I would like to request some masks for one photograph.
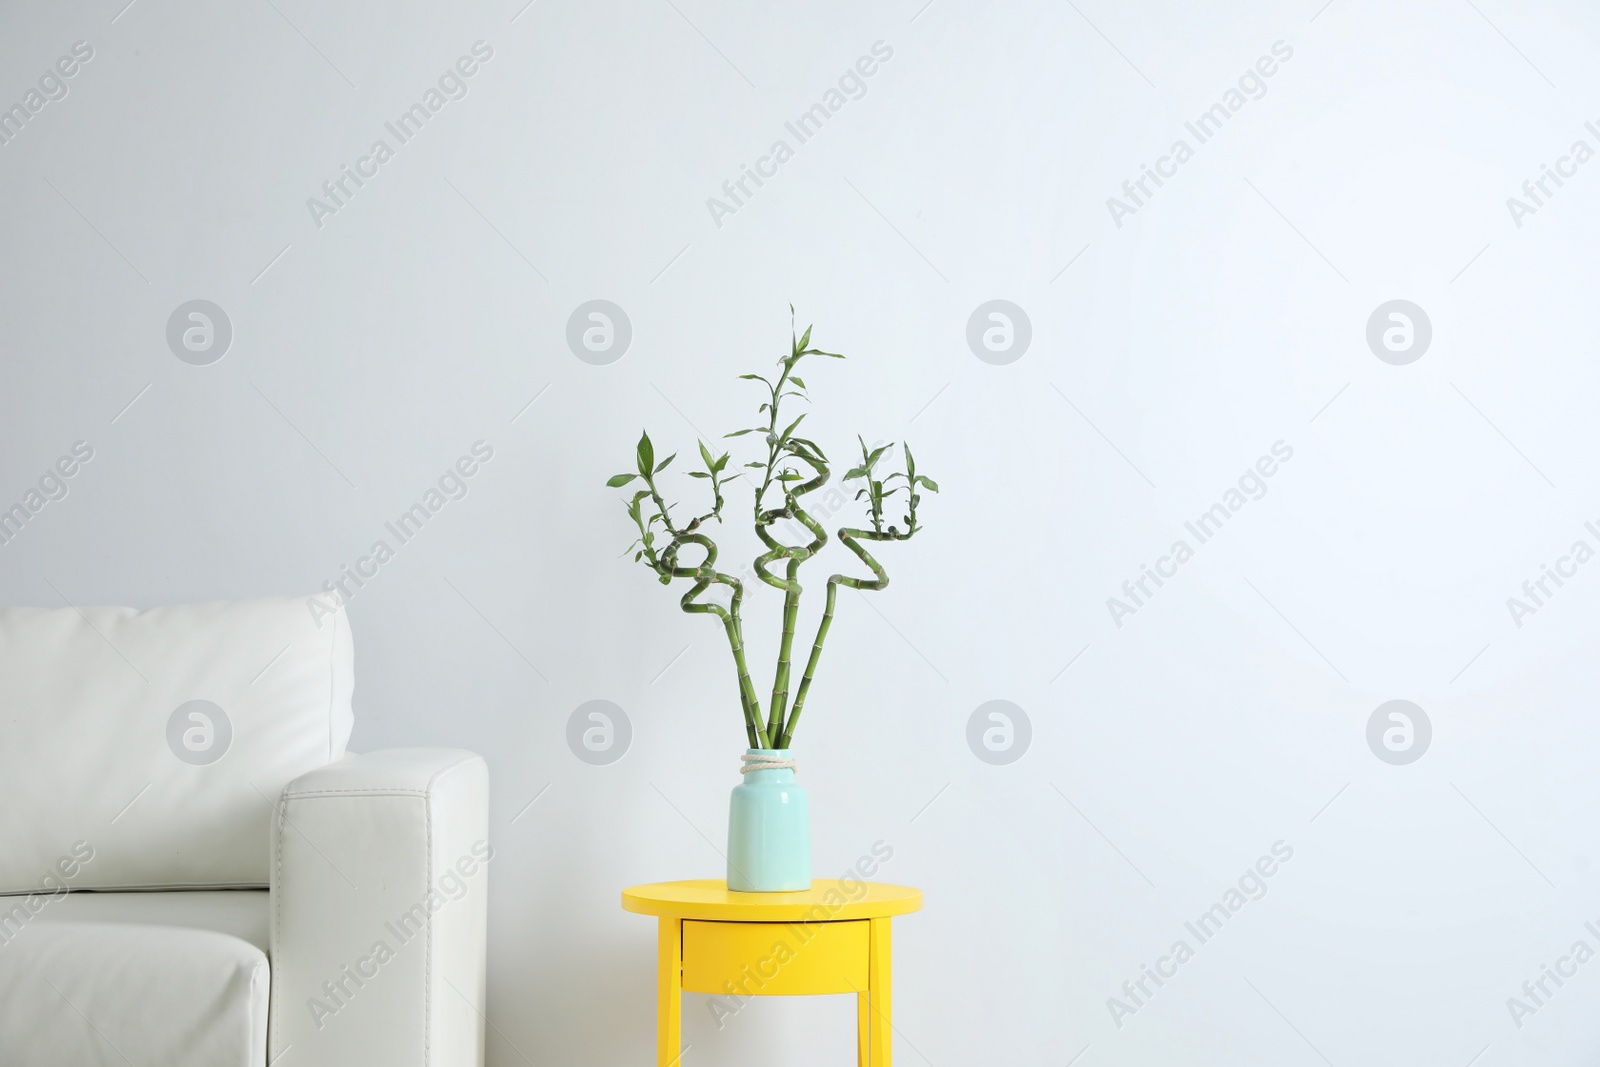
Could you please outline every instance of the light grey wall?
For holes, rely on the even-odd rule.
[[[1574,3],[1012,4],[737,5],[693,0],[416,4],[95,2],[0,9],[0,103],[11,104],[81,40],[94,54],[0,151],[0,506],[10,507],[80,439],[95,456],[0,552],[5,603],[156,603],[314,590],[360,556],[478,440],[494,457],[350,602],[359,659],[355,748],[446,743],[484,751],[493,769],[492,1064],[645,1063],[653,1047],[653,928],[618,909],[618,890],[637,881],[715,875],[742,735],[722,636],[619,554],[631,535],[607,476],[624,468],[641,424],[666,451],[747,423],[756,399],[735,374],[766,367],[786,349],[788,303],[849,361],[810,369],[813,435],[842,457],[855,438],[909,440],[940,485],[917,541],[884,551],[895,585],[874,599],[845,595],[799,744],[821,875],[841,871],[881,839],[895,850],[879,877],[924,887],[927,910],[897,924],[897,1053],[906,1064],[1581,1064],[1600,1053],[1599,962],[1533,1000],[1521,991],[1596,926],[1595,561],[1515,614],[1507,602],[1580,540],[1600,549],[1592,320],[1600,161],[1530,200],[1520,186],[1597,133],[1599,16]],[[685,1026],[694,1064],[847,1062],[854,1019],[846,1002],[757,1002],[718,1029],[703,998],[689,998]],[[608,767],[580,763],[564,741],[568,716],[594,698],[626,709],[632,747]],[[625,308],[633,340],[620,362],[590,366],[567,347],[567,318],[593,298]],[[220,362],[190,366],[166,342],[168,317],[196,298],[222,307],[234,334]],[[997,767],[968,749],[968,718],[996,698],[1024,708],[1033,736],[1023,759]],[[999,298],[1025,309],[1032,344],[1006,366],[980,361],[965,340],[973,309]],[[1368,347],[1368,317],[1394,298],[1423,308],[1433,336],[1420,360],[1392,366]],[[1432,727],[1422,759],[1395,766],[1368,748],[1368,719],[1388,699],[1415,701]],[[894,53],[807,144],[784,129],[880,41]],[[481,40],[493,53],[406,145],[384,129]],[[1293,854],[1206,944],[1186,929],[1278,843]],[[1280,442],[1292,453],[1206,544],[1185,529]],[[316,220],[306,201],[384,138],[396,152],[336,213]],[[784,138],[796,153],[733,214],[716,220],[706,202]],[[1195,554],[1136,604],[1121,589],[1182,539]],[[1194,952],[1151,997],[1121,991],[1182,939]],[[777,595],[749,594],[755,661],[771,662]],[[1136,202],[1121,191],[1181,139],[1194,154]],[[1290,56],[1235,100],[1227,94],[1278,41]],[[1221,101],[1228,119],[1205,143],[1184,126]],[[741,521],[726,532],[729,555],[754,543]]]

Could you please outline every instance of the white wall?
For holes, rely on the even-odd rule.
[[[788,302],[849,362],[811,368],[814,436],[844,458],[855,436],[910,441],[944,491],[926,502],[924,535],[883,552],[895,585],[870,601],[846,594],[798,744],[821,875],[840,871],[881,839],[895,850],[881,877],[924,887],[927,910],[897,924],[897,1053],[906,1064],[1581,1064],[1600,1053],[1600,964],[1590,964],[1515,1022],[1506,1001],[1598,924],[1593,647],[1600,564],[1587,565],[1520,621],[1506,603],[1600,519],[1592,320],[1600,162],[1584,166],[1519,226],[1505,201],[1580,138],[1596,149],[1598,16],[1576,4],[1443,3],[1033,4],[747,5],[681,1],[338,5],[101,0],[0,10],[0,104],[14,101],[80,39],[94,56],[0,153],[0,506],[10,507],[79,439],[96,457],[0,553],[5,603],[159,603],[318,589],[481,439],[495,457],[351,602],[359,662],[355,748],[450,743],[484,751],[495,774],[491,1064],[647,1062],[653,1046],[653,928],[617,906],[625,884],[720,873],[726,804],[743,739],[722,635],[619,554],[631,535],[607,476],[625,468],[641,424],[666,451],[747,423],[757,400],[736,373],[763,369],[786,350]],[[718,1030],[702,998],[689,998],[685,1029],[693,1064],[847,1062],[853,1017],[846,1003],[758,1002]],[[718,226],[705,203],[880,40],[894,55],[767,186]],[[480,39],[494,56],[320,228],[306,204]],[[236,335],[219,363],[193,367],[168,350],[165,323],[179,304],[203,297],[223,307]],[[580,763],[563,738],[573,708],[611,699],[631,718],[632,748],[609,767]],[[566,347],[567,316],[595,297],[625,308],[634,339],[619,363],[589,366]],[[968,716],[991,698],[1025,708],[1034,736],[1022,760],[993,767],[967,748]],[[1034,336],[1021,360],[991,366],[966,346],[968,315],[995,297],[1024,307]],[[1400,297],[1426,309],[1432,345],[1409,366],[1380,362],[1364,338],[1374,308]],[[1367,747],[1368,717],[1387,699],[1416,701],[1433,728],[1422,759],[1390,766]],[[1207,545],[1184,530],[1280,440],[1294,453]],[[1185,929],[1280,840],[1294,854],[1206,945]],[[1293,54],[1204,145],[1184,129],[1281,40]],[[1106,601],[1182,537],[1195,557],[1118,626]],[[1119,227],[1106,201],[1182,137],[1194,156]],[[1136,1013],[1115,1019],[1107,1001],[1182,938],[1195,953]],[[749,595],[755,661],[770,664],[778,597],[758,585]],[[726,532],[728,555],[754,543],[742,521]]]

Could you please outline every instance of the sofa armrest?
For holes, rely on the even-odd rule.
[[[287,1067],[345,1067],[350,1064],[413,1064],[419,1067],[477,1067],[483,1063],[488,861],[488,773],[481,756],[455,749],[396,749],[349,757],[301,776],[286,786],[275,808],[271,831],[271,994],[268,1061]]]

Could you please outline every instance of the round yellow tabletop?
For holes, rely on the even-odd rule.
[[[788,922],[800,920],[838,921],[883,918],[920,911],[923,893],[917,888],[884,883],[816,879],[806,892],[730,892],[722,879],[702,879],[639,885],[622,891],[623,909],[640,914],[683,919],[755,922]]]

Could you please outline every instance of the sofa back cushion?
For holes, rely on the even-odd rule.
[[[272,809],[289,780],[342,757],[352,726],[353,657],[349,624],[343,611],[314,618],[303,599],[286,597],[166,607],[141,612],[130,608],[0,609],[0,893],[96,889],[266,887]]]

